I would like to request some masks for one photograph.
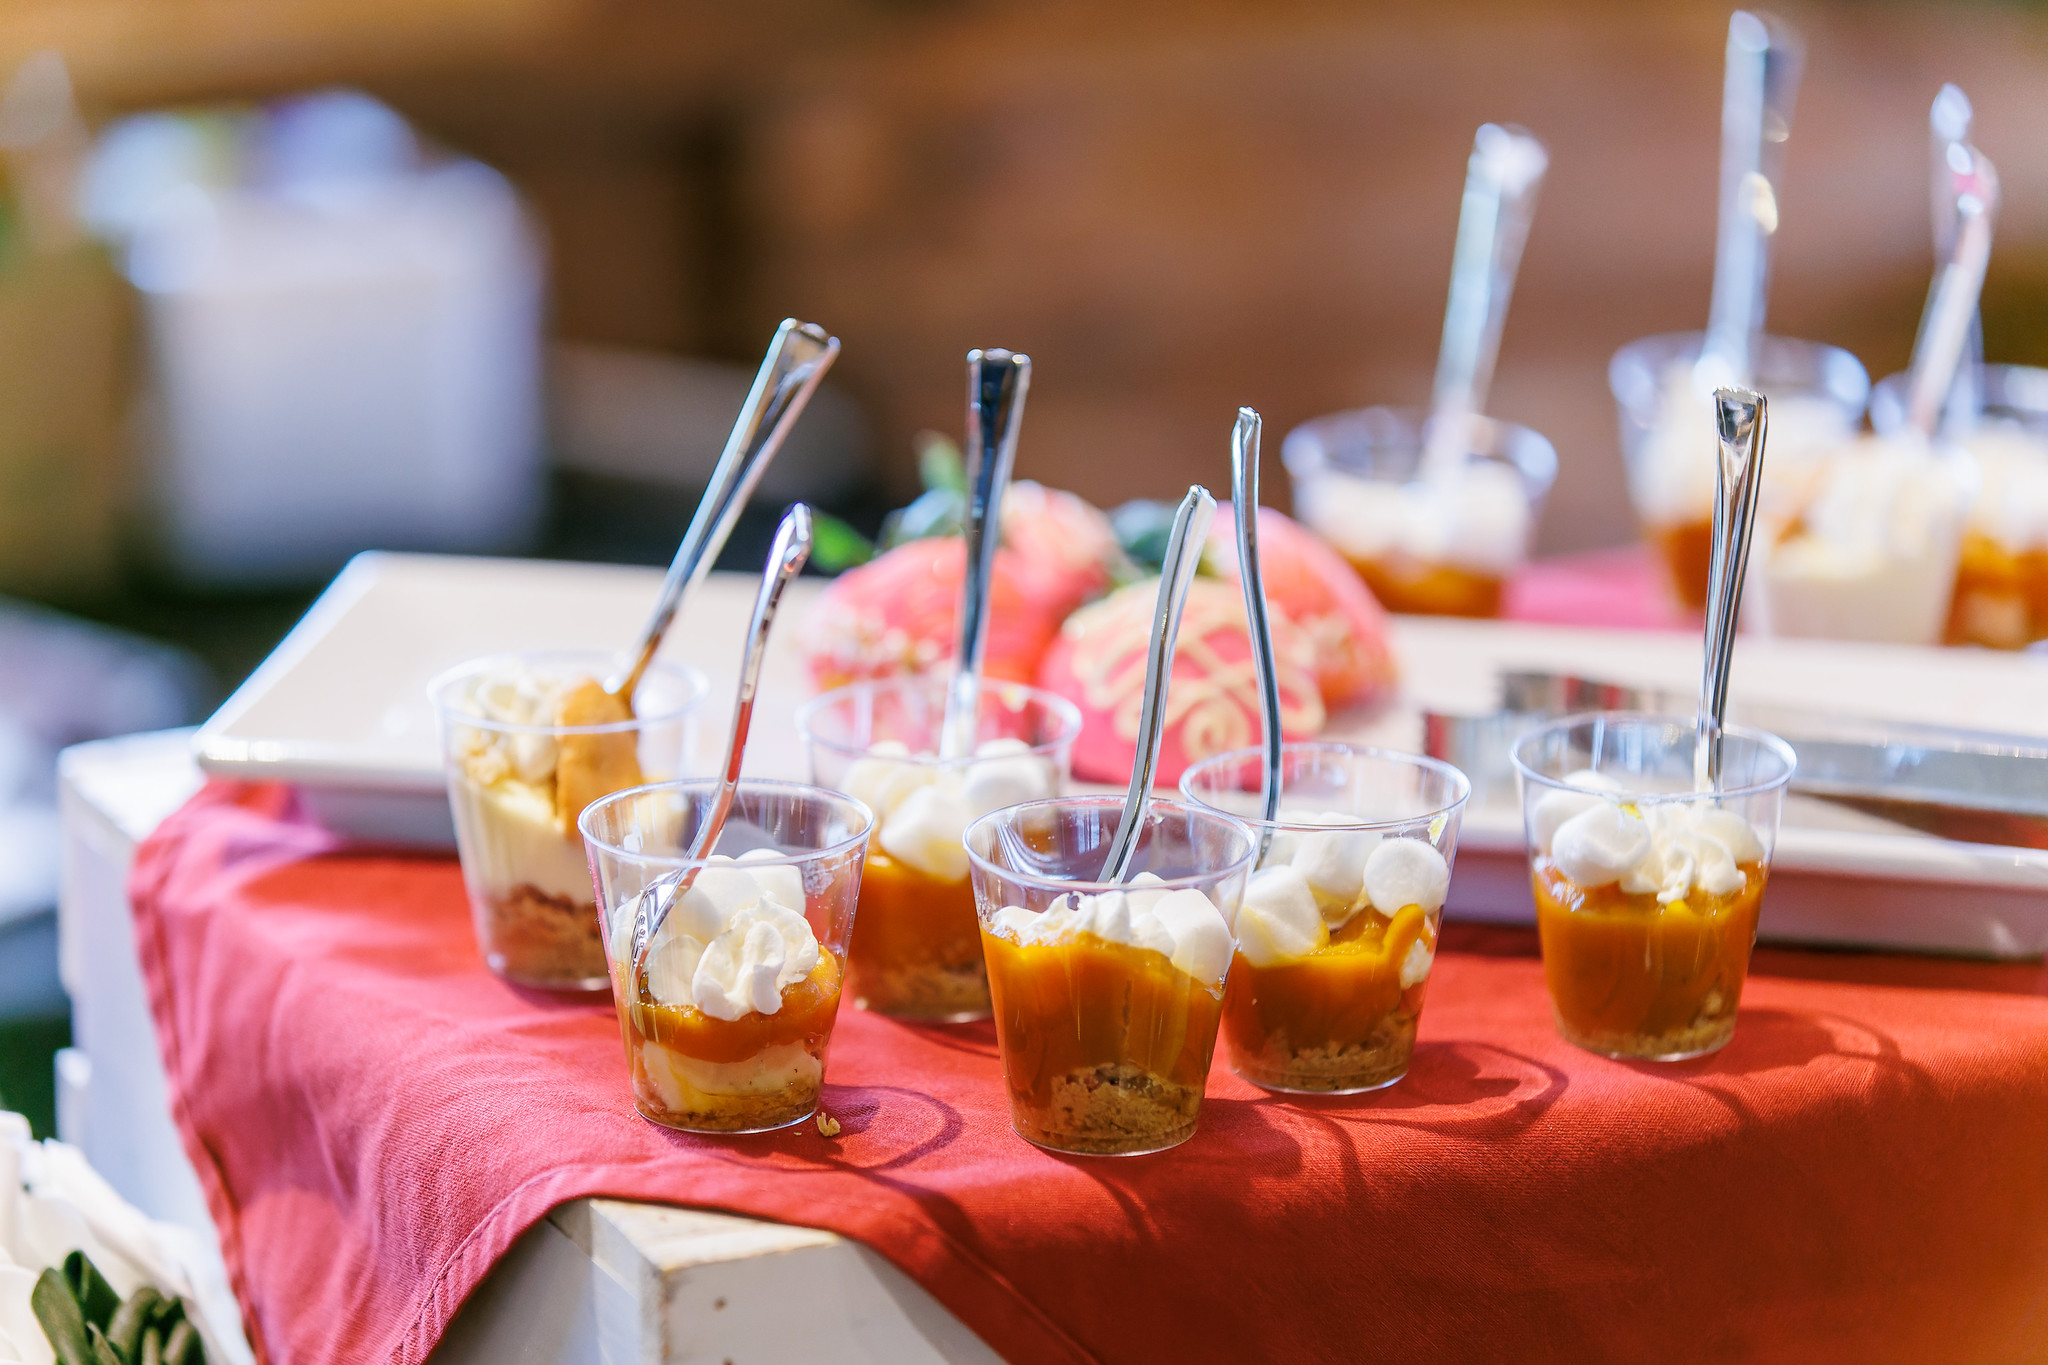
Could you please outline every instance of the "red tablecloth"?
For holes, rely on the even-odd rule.
[[[1057,1159],[1011,1135],[989,1029],[922,1030],[843,1010],[825,1094],[845,1132],[718,1140],[674,1135],[636,1118],[610,1008],[556,1003],[500,985],[479,963],[453,860],[343,853],[294,819],[284,790],[214,785],[171,819],[140,850],[133,885],[140,948],[179,1123],[206,1190],[253,1334],[273,1362],[419,1361],[496,1258],[554,1204],[592,1194],[705,1206],[837,1230],[876,1247],[1012,1360],[2030,1361],[2048,1358],[2048,988],[2041,968],[1760,950],[1733,1044],[1716,1057],[1677,1066],[1607,1062],[1556,1039],[1529,934],[1452,929],[1435,971],[1412,1075],[1379,1097],[1283,1104],[1216,1068],[1197,1137],[1172,1153],[1130,1160]]]

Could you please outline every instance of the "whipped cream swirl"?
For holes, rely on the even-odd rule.
[[[732,1022],[751,1012],[770,1016],[780,1011],[783,990],[808,978],[820,963],[821,947],[803,912],[805,901],[802,873],[787,864],[748,867],[752,863],[780,856],[765,848],[731,859],[715,854],[682,896],[676,898],[648,956],[647,990],[663,1005],[695,1008],[708,1016]],[[630,935],[642,903],[673,888],[659,884],[642,893],[620,916],[621,958],[630,950]]]
[[[989,931],[1024,946],[1061,944],[1089,933],[1102,940],[1159,952],[1181,971],[1213,990],[1220,990],[1231,961],[1233,947],[1230,930],[1221,911],[1203,892],[1190,888],[1168,891],[1150,889],[1164,884],[1155,874],[1141,873],[1129,883],[1129,890],[1115,890],[1093,895],[1070,893],[1042,914],[1017,906],[1004,906],[993,918]]]
[[[1685,900],[1697,889],[1717,898],[1741,892],[1748,878],[1742,866],[1761,862],[1765,851],[1753,827],[1737,813],[1696,801],[1630,802],[1611,778],[1585,769],[1563,779],[1577,790],[1550,790],[1533,806],[1529,818],[1531,843],[1582,890],[1615,885],[1629,895],[1653,894],[1663,905]]]
[[[907,746],[893,740],[877,743],[848,769],[843,786],[849,795],[869,806],[877,821],[875,844],[886,854],[938,881],[956,882],[967,878],[969,863],[963,839],[966,826],[980,816],[1005,807],[1057,795],[1057,769],[1050,759],[1032,753],[1029,745],[1019,739],[992,739],[981,744],[967,764],[939,764],[929,755],[912,755]]]
[[[1275,830],[1264,861],[1250,881],[1238,917],[1238,950],[1255,967],[1267,967],[1308,956],[1328,945],[1330,935],[1368,908],[1389,919],[1410,904],[1432,913],[1442,909],[1451,877],[1447,860],[1433,845],[1419,838],[1386,835],[1354,825],[1356,818],[1339,812],[1282,810],[1277,818],[1286,824],[1330,826],[1326,831]],[[1402,963],[1401,982],[1404,989],[1427,977],[1434,950],[1418,940]]]

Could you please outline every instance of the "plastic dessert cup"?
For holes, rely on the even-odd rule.
[[[856,1005],[900,1018],[931,1022],[958,1022],[989,1017],[991,999],[962,835],[971,819],[1006,804],[1058,796],[1069,782],[1071,748],[1082,723],[1077,707],[1058,695],[1014,683],[983,681],[975,756],[942,762],[937,756],[945,703],[944,678],[912,678],[857,683],[826,693],[800,709],[797,722],[809,750],[812,780],[862,799],[875,814],[878,828],[870,841],[848,974]]]
[[[1788,745],[1770,734],[1731,727],[1724,733],[1722,790],[1704,795],[1692,791],[1693,721],[1610,711],[1567,718],[1525,735],[1512,749],[1521,789],[1544,970],[1560,1035],[1584,1049],[1611,1056],[1673,1061],[1713,1052],[1731,1040],[1794,756]]]
[[[2014,649],[2048,638],[2048,369],[2013,365],[1985,365],[1977,372],[1981,387],[1981,411],[1974,427],[1949,433],[1974,462],[1979,479],[1973,510],[1961,541],[1956,577],[1944,634],[1945,642]],[[1881,436],[1905,431],[1905,374],[1894,374],[1876,384],[1871,399],[1871,425]]]
[[[621,789],[682,775],[692,760],[707,681],[699,671],[656,663],[639,687],[635,717],[615,720],[599,683],[616,663],[611,655],[596,652],[532,651],[493,656],[461,665],[434,680],[430,694],[438,712],[457,846],[480,949],[491,971],[518,985],[561,990],[604,990],[608,981],[599,924],[576,819],[592,800]]]
[[[1234,949],[1230,932],[1255,850],[1246,826],[1221,814],[1155,798],[1137,846],[1137,877],[1120,888],[1096,882],[1122,813],[1123,798],[1075,797],[1009,807],[974,821],[966,837],[1014,1129],[1033,1144],[1061,1152],[1132,1155],[1165,1150],[1189,1139],[1196,1129]]]
[[[1188,770],[1180,789],[1191,805],[1235,815],[1267,845],[1238,912],[1236,953],[1225,997],[1223,1027],[1233,1071],[1261,1087],[1290,1093],[1358,1093],[1390,1086],[1405,1076],[1411,1059],[1470,783],[1460,771],[1435,759],[1324,740],[1283,746],[1280,818],[1269,824],[1260,819],[1263,754],[1253,748],[1219,755]]]
[[[1353,565],[1385,608],[1397,612],[1484,617],[1497,616],[1505,580],[1525,561],[1531,536],[1558,468],[1553,444],[1532,429],[1481,417],[1472,420],[1467,461],[1445,480],[1423,477],[1422,457],[1427,437],[1427,414],[1418,408],[1372,407],[1318,417],[1290,431],[1282,444],[1297,516]]]
[[[607,954],[636,1107],[643,1116],[667,1127],[702,1133],[761,1133],[799,1123],[816,1112],[837,1012],[871,819],[864,806],[840,794],[795,783],[743,781],[714,855],[699,863],[687,853],[718,784],[699,780],[628,790],[590,805],[580,821],[606,925]],[[645,971],[634,973],[635,955],[652,931]],[[656,930],[654,919],[665,902],[670,907]]]
[[[1632,502],[1647,539],[1656,550],[1677,601],[1692,611],[1705,609],[1716,452],[1711,400],[1692,388],[1691,371],[1701,352],[1704,333],[1687,332],[1647,336],[1622,347],[1611,360],[1608,379],[1618,408],[1621,447]],[[1763,529],[1790,515],[1798,501],[1809,458],[1853,435],[1871,393],[1867,372],[1851,353],[1822,343],[1770,336],[1763,338],[1753,383],[1770,401],[1770,442],[1760,514]]]

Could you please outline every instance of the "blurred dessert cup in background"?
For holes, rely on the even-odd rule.
[[[1479,416],[1465,416],[1467,458],[1435,466],[1423,461],[1430,434],[1421,409],[1373,407],[1318,417],[1288,432],[1282,457],[1291,476],[1296,516],[1338,551],[1358,571],[1383,606],[1396,612],[1482,617],[1498,615],[1504,583],[1526,559],[1536,523],[1556,472],[1556,452],[1548,440],[1528,428]]]
[[[1137,841],[1134,878],[1120,886],[1099,881],[1125,806],[1122,798],[1075,797],[1009,807],[977,819],[965,834],[1014,1129],[1028,1141],[1059,1152],[1129,1155],[1159,1151],[1188,1140],[1197,1125],[1235,947],[1232,930],[1255,850],[1249,829],[1227,815],[1152,799]]]
[[[1073,743],[1082,726],[1078,708],[1057,695],[1020,684],[984,679],[980,685],[974,750],[961,758],[938,757],[948,687],[942,675],[854,683],[819,696],[799,710],[798,725],[809,751],[813,781],[864,801],[877,820],[860,889],[860,914],[852,942],[850,976],[852,995],[860,1007],[908,1019],[949,1022],[989,1017],[990,994],[963,835],[970,821],[1005,806],[1059,796],[1068,784]]]
[[[599,652],[535,651],[500,655],[460,665],[435,680],[430,692],[439,717],[457,845],[480,948],[491,971],[518,985],[552,989],[602,990],[607,976],[595,902],[577,821],[587,804],[614,791],[681,775],[691,760],[706,680],[697,670],[651,665],[636,694],[637,715],[605,693],[602,682],[616,660]]]
[[[1618,408],[1621,445],[1633,507],[1681,605],[1692,611],[1705,609],[1717,449],[1711,393],[1698,387],[1693,374],[1706,334],[1690,332],[1646,337],[1620,348],[1609,366],[1610,385]],[[1760,541],[1771,525],[1788,523],[1809,495],[1822,455],[1849,440],[1860,422],[1869,393],[1868,372],[1849,352],[1819,343],[1769,336],[1760,339],[1754,384],[1769,400],[1769,459],[1765,462],[1759,512]]]
[[[1284,745],[1278,819],[1261,820],[1263,753],[1246,748],[1196,764],[1181,779],[1181,794],[1194,806],[1228,813],[1247,824],[1264,847],[1236,919],[1236,954],[1225,997],[1223,1028],[1236,1074],[1264,1087],[1280,1091],[1354,1093],[1393,1085],[1407,1072],[1438,938],[1469,781],[1456,769],[1435,759],[1328,741]]]
[[[1733,1035],[1794,755],[1782,739],[1732,727],[1723,732],[1720,789],[1694,791],[1695,723],[1632,713],[1608,712],[1565,718],[1523,736],[1511,751],[1520,786],[1544,972],[1559,1033],[1581,1048],[1611,1056],[1673,1061],[1719,1050]]]
[[[2048,370],[2028,366],[1984,365],[1974,372],[1982,408],[1944,423],[1943,430],[1971,461],[1977,481],[1976,497],[1963,536],[1945,634],[1946,642],[2014,649],[2048,638]],[[1905,408],[1906,374],[1900,373],[1881,381],[1872,392],[1871,419],[1874,430],[1886,436],[1910,434]]]
[[[871,819],[864,806],[838,793],[793,783],[742,781],[713,855],[697,861],[688,852],[719,788],[715,781],[697,780],[625,791],[590,805],[581,819],[591,879],[600,891],[605,945],[637,1109],[652,1122],[693,1132],[765,1132],[803,1121],[816,1111],[840,996]]]
[[[1948,617],[1976,477],[1965,454],[1933,446],[1911,429],[1889,436],[1863,436],[1823,451],[1813,459],[1804,496],[1798,506],[1760,511],[1752,590],[1746,603],[1745,622],[1770,635],[1929,645],[1940,643]],[[1771,465],[1765,462],[1767,492]]]

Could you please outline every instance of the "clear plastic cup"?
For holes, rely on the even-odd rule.
[[[1072,745],[1082,723],[1078,708],[1062,697],[1020,684],[983,680],[978,707],[977,758],[938,759],[947,681],[939,676],[856,683],[824,694],[800,709],[797,723],[809,749],[812,780],[861,799],[875,812],[878,829],[870,843],[850,966],[850,986],[856,1005],[897,1017],[932,1022],[956,1022],[989,1017],[990,997],[962,834],[970,820],[1003,805],[1061,795],[1069,782]]]
[[[637,714],[629,719],[559,725],[546,701],[550,692],[582,685],[597,688],[616,662],[611,655],[590,651],[526,651],[474,660],[443,673],[429,687],[440,725],[457,846],[480,949],[492,972],[518,985],[559,990],[603,991],[608,979],[577,819],[589,801],[621,789],[681,776],[694,761],[699,715],[709,685],[701,671],[658,663],[650,667],[636,695]]]
[[[1354,566],[1383,605],[1392,611],[1477,617],[1497,616],[1505,580],[1524,563],[1558,464],[1555,449],[1547,439],[1529,428],[1482,417],[1470,419],[1467,459],[1447,476],[1424,473],[1422,457],[1428,437],[1428,414],[1421,409],[1380,406],[1340,412],[1310,420],[1287,433],[1282,457],[1291,475],[1296,515]]]
[[[638,788],[592,803],[579,821],[603,915],[607,956],[637,1111],[654,1123],[696,1133],[766,1132],[800,1122],[816,1112],[839,1000],[872,816],[858,801],[820,788],[786,782],[742,781],[712,857],[696,862],[687,855],[720,784],[707,779]],[[643,970],[634,966],[652,933]]]
[[[1225,999],[1223,1029],[1235,1073],[1269,1090],[1306,1093],[1360,1093],[1393,1085],[1407,1073],[1434,956],[1470,782],[1456,768],[1435,759],[1326,740],[1283,745],[1279,819],[1261,820],[1263,751],[1248,748],[1216,756],[1187,770],[1180,791],[1193,806],[1227,813],[1250,826],[1265,846],[1236,921],[1237,948]]]
[[[1716,1051],[1732,1037],[1795,755],[1785,742],[1767,733],[1730,727],[1722,739],[1722,781],[1716,793],[1693,791],[1694,722],[1635,713],[1607,712],[1564,718],[1527,734],[1514,745],[1544,969],[1559,1034],[1583,1049],[1612,1056],[1675,1061]]]
[[[965,834],[1015,1132],[1036,1145],[1066,1153],[1130,1155],[1160,1151],[1185,1141],[1195,1133],[1234,951],[1232,929],[1255,850],[1249,829],[1227,815],[1154,799],[1138,841],[1133,880],[1119,887],[1097,881],[1123,811],[1121,797],[1075,797],[1013,806],[976,819]]]
[[[1944,634],[1947,643],[2014,649],[2048,638],[2048,369],[2013,365],[1986,365],[1980,368],[1981,406],[1975,426],[1946,432],[1974,463],[1978,486],[1970,519],[1961,539],[1955,582]],[[1874,387],[1871,403],[1871,425],[1881,436],[1906,432],[1906,374],[1890,375]]]
[[[1657,551],[1676,599],[1690,610],[1704,610],[1718,447],[1710,398],[1693,387],[1692,370],[1704,344],[1702,331],[1647,336],[1618,349],[1609,365],[1610,386],[1617,405],[1621,445],[1632,503],[1647,537]],[[1766,525],[1790,515],[1817,457],[1855,434],[1871,390],[1865,367],[1846,350],[1814,342],[1769,336],[1762,339],[1753,383],[1769,398],[1769,441],[1759,515]]]

